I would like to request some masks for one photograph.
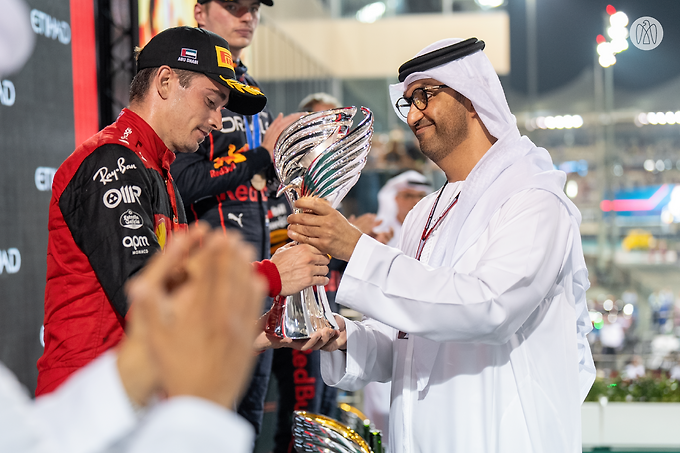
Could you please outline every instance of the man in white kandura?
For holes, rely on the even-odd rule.
[[[378,321],[352,322],[338,316],[340,334],[323,345],[322,372],[325,382],[349,390],[357,390],[372,381],[392,381],[389,445],[393,452],[557,452],[581,452],[581,405],[596,375],[586,335],[591,329],[584,295],[589,284],[579,234],[580,213],[564,194],[565,173],[555,170],[548,152],[520,135],[497,76],[482,50],[484,43],[473,38],[465,41],[449,39],[433,43],[400,68],[399,81],[389,89],[397,112],[402,114],[420,142],[421,150],[445,172],[449,183],[417,204],[404,223],[398,249],[388,247],[357,231],[322,199],[302,198],[295,204],[307,212],[290,216],[290,238],[349,262],[338,291],[337,302]]]

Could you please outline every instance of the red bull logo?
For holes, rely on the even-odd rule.
[[[247,144],[237,150],[235,149],[235,145],[229,144],[227,156],[219,157],[214,159],[213,163],[215,169],[219,169],[224,166],[227,165],[239,163],[246,161],[248,159],[242,153],[248,150],[249,148]]]
[[[316,377],[310,377],[306,368],[308,360],[307,357],[312,351],[311,350],[303,351],[293,350],[292,357],[293,365],[295,369],[293,374],[295,390],[295,397],[296,401],[294,409],[297,410],[301,410],[308,406],[310,400],[314,398],[316,394],[316,390],[315,386],[316,382]]]
[[[245,202],[248,201],[253,202],[264,201],[268,200],[266,188],[258,191],[250,185],[241,184],[233,191],[229,190],[217,196],[218,201],[227,201],[225,200]]]

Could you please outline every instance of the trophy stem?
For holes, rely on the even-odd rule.
[[[330,327],[337,330],[339,328],[331,311],[325,291],[323,286],[307,287],[300,292],[286,297],[277,296],[274,301],[265,325],[265,333],[281,338],[306,339],[317,330]]]

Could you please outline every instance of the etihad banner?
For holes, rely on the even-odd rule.
[[[45,285],[48,211],[53,177],[59,166],[74,150],[76,145],[96,132],[98,125],[93,0],[0,0],[0,11],[4,24],[13,24],[0,35],[0,155],[2,159],[0,172],[0,360],[10,368],[31,391],[35,388],[37,375],[36,362],[42,353],[40,338]]]

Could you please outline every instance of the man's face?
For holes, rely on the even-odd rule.
[[[221,128],[222,117],[221,110],[228,102],[229,90],[225,87],[202,74],[195,75],[185,88],[180,85],[175,73],[174,78],[169,81],[171,85],[168,90],[167,101],[163,110],[164,114],[163,129],[164,133],[161,137],[168,148],[176,152],[190,153],[195,152],[203,141],[212,130]]]
[[[397,205],[397,220],[402,223],[407,215],[419,201],[427,195],[427,192],[411,188],[405,188],[399,191],[398,191],[395,197],[395,201]]]
[[[196,4],[195,17],[199,26],[217,34],[226,39],[231,50],[237,58],[241,56],[239,52],[250,44],[260,20],[260,0],[242,0],[234,1],[214,0],[202,5]]]
[[[411,105],[407,119],[407,123],[418,139],[421,151],[428,157],[436,163],[448,155],[468,137],[468,111],[463,103],[456,98],[456,93],[453,89],[446,87],[429,91],[427,107],[422,111],[418,110],[415,105]],[[442,85],[442,83],[433,79],[422,79],[410,84],[404,94],[405,97],[410,97],[415,89]]]

